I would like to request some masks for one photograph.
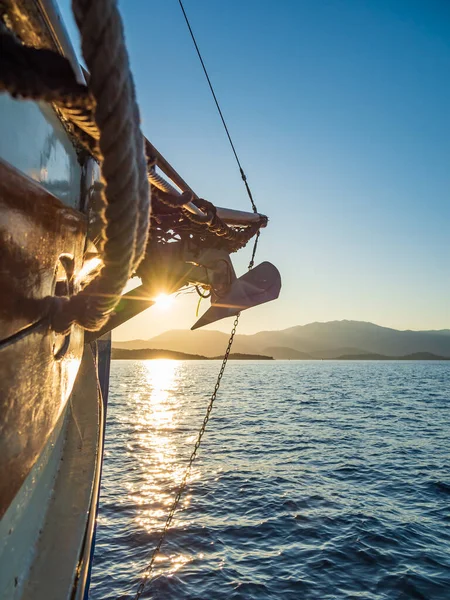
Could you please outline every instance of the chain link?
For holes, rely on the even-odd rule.
[[[256,235],[253,247],[251,259],[248,266],[248,270],[250,270],[253,268],[259,239],[261,231],[259,229]]]
[[[192,467],[193,462],[194,462],[209,420],[210,415],[220,387],[221,382],[231,350],[239,320],[240,314],[239,312],[235,319],[228,343],[215,386],[214,390],[212,394],[192,452],[187,465],[181,482],[169,512],[162,532],[159,539],[158,543],[153,552],[148,566],[140,583],[136,593],[135,600],[139,599],[144,589],[153,568],[156,557],[160,550],[166,534],[169,529],[183,493],[186,487],[188,478]]]
[[[139,600],[144,590],[153,569],[155,560],[160,551],[162,545],[169,529],[183,493],[187,485],[187,481],[207,426],[214,403],[216,399],[229,357],[236,332],[241,312],[235,318],[227,346],[214,389],[209,401],[204,418],[197,437],[195,444],[176,494],[157,544],[151,556],[150,561],[139,585],[135,596],[135,600]],[[253,268],[260,232],[258,231],[254,244],[251,259],[248,266],[249,270]]]

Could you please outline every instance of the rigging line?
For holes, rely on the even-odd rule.
[[[187,485],[192,466],[197,456],[197,452],[199,448],[208,423],[213,406],[217,396],[230,353],[239,320],[240,314],[238,312],[235,319],[221,367],[213,392],[210,397],[209,403],[193,449],[185,469],[183,477],[178,487],[175,497],[168,514],[157,544],[151,556],[150,561],[147,567],[136,591],[135,600],[139,600],[153,571],[155,560],[160,551],[175,514],[184,491]]]
[[[157,544],[152,553],[149,562],[136,591],[135,600],[139,600],[153,572],[154,563],[169,530],[183,494],[188,484],[188,478],[195,460],[213,408],[227,364],[241,314],[239,311],[235,317],[233,325],[214,389],[210,397],[206,412],[182,478],[166,519]],[[182,0],[178,0],[189,30],[202,66],[217,108],[235,157],[254,212],[258,212],[245,174],[243,170],[212,85],[193,33],[183,5]],[[251,258],[247,270],[253,269],[260,233],[258,229],[255,238]]]
[[[188,461],[181,481],[179,485],[156,546],[151,555],[150,560],[137,588],[134,600],[139,600],[153,572],[155,560],[161,549],[163,543],[169,530],[183,494],[188,484],[188,478],[202,441],[221,383],[230,354],[240,317],[240,311],[235,317],[228,343],[214,389],[210,397],[209,401],[195,444]],[[248,270],[252,269],[253,267],[260,231],[258,231],[255,238],[251,260],[248,266]]]
[[[200,61],[216,106],[226,133],[240,171],[241,177],[245,185],[252,207],[254,213],[258,213],[251,190],[247,181],[246,175],[242,167],[236,150],[230,134],[224,117],[217,98],[209,76],[201,54],[188,18],[184,8],[182,0],[178,0],[180,7],[182,11],[197,53]]]

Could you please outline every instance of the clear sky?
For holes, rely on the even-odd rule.
[[[257,263],[268,259],[278,266],[284,280],[280,300],[243,313],[239,332],[243,333],[335,319],[365,320],[400,329],[450,329],[450,2],[435,0],[183,0],[259,209],[270,217],[269,227],[262,233]],[[248,201],[177,0],[121,0],[122,10],[145,134],[199,194],[218,205],[248,210]],[[167,329],[188,328],[195,320],[196,297],[179,297],[170,310],[152,308],[117,331],[116,339],[149,338]],[[250,248],[235,255],[237,271],[244,272]],[[227,319],[210,328],[229,330],[232,322]],[[69,1],[60,2],[64,18],[69,18]]]

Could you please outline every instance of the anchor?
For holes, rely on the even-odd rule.
[[[164,244],[154,244],[149,250],[146,257],[137,270],[137,274],[141,279],[142,285],[123,296],[118,306],[108,322],[99,332],[86,334],[86,341],[92,341],[133,317],[154,304],[154,298],[162,293],[170,294],[190,285],[202,288],[210,292],[211,305],[192,327],[192,331],[225,318],[233,316],[246,309],[277,299],[281,289],[281,277],[279,271],[272,263],[265,261],[250,270],[242,276],[237,277],[229,254],[225,249],[204,247],[199,248],[188,239]]]
[[[244,310],[277,299],[281,289],[281,277],[277,268],[271,263],[266,261],[251,269],[241,277],[237,277],[229,253],[223,249],[210,248],[200,249],[179,242],[164,245],[157,248],[158,258],[152,253],[153,259],[149,265],[144,264],[139,270],[144,286],[151,286],[156,290],[169,293],[180,284],[200,286],[210,291],[211,306],[191,328],[193,330],[225,318],[233,316]]]
[[[229,254],[225,260],[229,261],[229,271],[231,279],[225,289],[220,291],[215,287],[211,287],[211,306],[190,329],[194,330],[227,317],[235,316],[243,310],[277,299],[281,288],[281,277],[277,268],[271,263],[266,261],[253,268],[239,278],[236,277]],[[211,270],[214,274],[214,265]]]

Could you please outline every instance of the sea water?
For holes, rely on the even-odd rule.
[[[230,361],[187,489],[142,598],[205,600],[238,599],[411,599],[450,599],[450,362]],[[90,597],[94,599],[133,598],[140,578],[147,566],[196,438],[221,363],[216,361],[113,361],[112,365],[101,498]]]

